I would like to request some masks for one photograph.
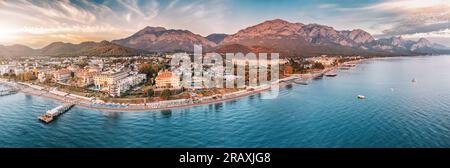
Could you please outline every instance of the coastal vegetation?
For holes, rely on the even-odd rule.
[[[169,98],[171,95],[171,91],[168,89],[166,89],[162,91],[160,95],[160,99],[161,98],[164,100],[170,99]]]

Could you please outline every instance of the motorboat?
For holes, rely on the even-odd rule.
[[[336,71],[331,71],[333,72],[329,72],[324,75],[328,77],[333,77],[337,76],[337,75]]]

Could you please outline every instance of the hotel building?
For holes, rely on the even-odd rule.
[[[157,76],[155,79],[155,87],[158,89],[176,89],[180,88],[180,78],[176,75],[174,75],[171,71],[167,70],[162,70],[160,71],[159,71]]]

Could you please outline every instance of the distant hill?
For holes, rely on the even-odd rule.
[[[224,40],[224,38],[225,38],[230,35],[227,34],[211,34],[207,36],[206,39],[208,39],[208,40],[213,42],[217,44],[218,44]]]
[[[187,30],[178,30],[170,29],[168,30],[162,27],[146,27],[129,37],[122,39],[117,40],[113,40],[112,43],[122,45],[128,47],[154,52],[167,52],[180,51],[193,52],[193,48],[194,44],[199,44],[203,46],[207,50],[214,48],[216,44],[201,36],[193,33]]]
[[[103,41],[101,42],[96,44],[95,46],[81,50],[79,55],[94,56],[134,56],[148,53],[147,51],[135,49],[127,47],[126,47],[116,44],[107,41]]]
[[[38,54],[41,55],[55,56],[66,55],[72,55],[79,54],[79,53],[92,48],[99,44],[98,43],[92,42],[85,42],[78,44],[67,43],[59,42],[55,42],[46,46],[41,49],[38,49]]]
[[[386,38],[380,39],[364,45],[371,50],[386,51],[393,53],[401,53],[405,55],[428,54],[446,54],[450,53],[450,49],[442,45],[434,43],[435,44],[433,44],[426,39],[425,38],[421,38],[417,41],[410,40],[406,40],[399,36],[400,37],[396,37]]]
[[[8,46],[0,46],[0,56],[4,57],[25,56],[78,56],[82,55],[87,56],[132,56],[144,54],[148,53],[147,51],[141,50],[125,47],[106,41],[98,42],[85,42],[78,44],[67,43],[59,42],[55,42],[48,45],[40,49],[34,49],[24,46],[20,45]]]
[[[15,44],[17,45],[6,46],[0,45],[0,57],[14,57],[21,56],[34,55],[35,51],[35,50],[29,47],[22,45],[21,45]]]

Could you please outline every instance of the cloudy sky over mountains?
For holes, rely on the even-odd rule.
[[[143,0],[96,0],[92,1],[84,0],[75,1],[67,0],[58,1],[24,0],[0,0],[0,44],[8,45],[18,43],[38,48],[55,41],[72,42],[111,40],[125,37],[147,26],[160,26],[177,29],[186,29],[204,36],[213,33],[234,33],[243,28],[268,20],[279,18],[293,22],[312,23],[317,23],[331,26],[339,30],[359,28],[365,30],[379,38],[402,35],[403,37],[416,39],[422,37],[450,46],[450,0],[348,0],[344,1],[332,0],[303,1],[299,0],[264,1],[252,0],[241,1],[225,0],[175,0],[171,1]]]

